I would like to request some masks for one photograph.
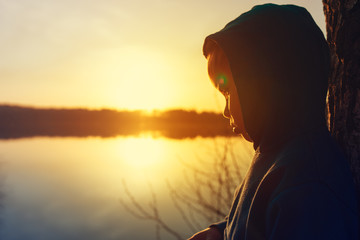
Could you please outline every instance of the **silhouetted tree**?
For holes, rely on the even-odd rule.
[[[329,79],[329,98],[328,98],[330,118],[330,130],[333,136],[335,137],[345,153],[350,163],[354,178],[359,194],[360,192],[360,1],[356,0],[323,0],[325,17],[326,17],[327,39],[330,46],[331,56],[331,71]]]

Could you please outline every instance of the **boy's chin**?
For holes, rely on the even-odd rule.
[[[243,132],[241,129],[241,128],[234,126],[236,127],[232,127],[234,128],[232,129],[235,134],[239,136],[240,136],[246,140],[250,142],[252,142],[252,140],[245,131],[245,135]]]

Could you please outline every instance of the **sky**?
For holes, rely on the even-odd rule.
[[[81,107],[94,109],[107,108],[122,110],[159,110],[179,108],[201,111],[221,111],[224,101],[209,82],[206,68],[206,60],[202,54],[202,45],[206,36],[219,30],[232,20],[255,5],[268,2],[257,0],[180,0],[64,0],[0,0],[0,104],[9,104],[42,107]],[[274,1],[278,4],[295,4],[307,8],[321,29],[325,32],[325,23],[321,0]]]

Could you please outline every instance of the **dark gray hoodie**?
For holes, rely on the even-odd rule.
[[[242,239],[358,239],[357,201],[349,166],[326,128],[325,109],[329,63],[329,50],[324,36],[308,12],[303,8],[292,5],[282,5],[267,4],[255,7],[228,24],[220,31],[207,37],[203,49],[204,55],[207,56],[214,43],[222,48],[228,59],[242,107],[245,129],[253,140],[256,155],[243,182],[237,191],[232,207],[227,218],[221,223],[213,225],[224,231],[224,238],[229,240]]]

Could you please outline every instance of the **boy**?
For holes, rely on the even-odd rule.
[[[325,111],[329,62],[329,52],[326,40],[308,12],[303,8],[292,5],[282,5],[267,4],[255,7],[228,24],[220,31],[207,37],[203,48],[205,56],[208,60],[208,70],[210,78],[217,89],[222,92],[226,100],[224,115],[229,119],[235,133],[254,143],[255,155],[244,180],[237,190],[229,213],[225,220],[212,225],[207,229],[194,235],[190,240],[240,240],[269,239],[273,240],[292,239],[359,239],[358,229],[357,202],[355,190],[348,164],[327,130],[325,118]]]

